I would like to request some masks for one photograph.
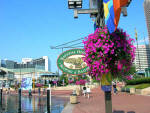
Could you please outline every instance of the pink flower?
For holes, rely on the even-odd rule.
[[[132,40],[127,33],[120,29],[118,29],[114,32],[110,34],[109,33],[107,28],[106,25],[103,29],[101,28],[97,28],[94,33],[89,35],[85,41],[83,41],[84,45],[85,53],[85,57],[84,61],[88,64],[86,65],[89,66],[89,74],[93,77],[100,78],[102,74],[106,73],[107,74],[109,72],[114,73],[118,75],[120,75],[116,73],[121,73],[121,75],[124,75],[120,72],[126,71],[124,72],[128,71],[132,64],[135,58],[135,48],[132,42],[133,42],[133,38]],[[123,70],[123,71],[120,70],[124,69]]]

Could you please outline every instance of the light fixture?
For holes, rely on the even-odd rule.
[[[82,0],[68,0],[68,8],[71,9],[82,8]]]

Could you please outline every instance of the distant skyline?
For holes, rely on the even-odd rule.
[[[54,1],[50,0],[11,0],[13,1],[7,0],[1,0],[0,3],[0,42],[1,40],[0,49],[0,59],[4,59],[13,60],[21,63],[21,58],[38,58],[44,56],[48,56],[51,62],[51,68],[52,72],[56,72],[58,70],[56,64],[57,58],[62,51],[60,50],[50,49],[50,46],[54,46],[58,45],[74,40],[84,37],[94,32],[94,27],[93,22],[89,15],[85,14],[79,15],[78,19],[74,19],[73,14],[74,14],[73,10],[68,9],[68,0],[60,0],[59,2],[55,0]],[[140,44],[144,44],[144,37],[148,39],[147,27],[146,24],[143,4],[144,0],[137,1],[133,0],[127,9],[129,15],[126,17],[121,16],[118,28],[123,28],[131,37],[135,39],[134,35],[135,27],[137,31]],[[83,0],[83,8],[88,8],[88,0]]]

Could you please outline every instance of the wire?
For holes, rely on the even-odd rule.
[[[70,48],[83,48],[85,46],[75,46],[81,44],[83,43],[81,42],[70,45],[68,45],[68,44],[79,41],[85,38],[86,37],[84,37],[77,39],[63,44],[56,46],[50,46],[51,49],[57,49]],[[65,45],[66,45],[66,46],[65,47]]]

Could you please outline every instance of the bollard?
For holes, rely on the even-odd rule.
[[[111,95],[111,91],[106,91],[105,94],[105,109],[106,111],[104,112],[108,113],[112,113],[112,104]]]
[[[19,99],[18,97],[19,103],[19,107],[18,105],[19,109],[18,107],[18,113],[21,113],[21,89],[20,87],[18,91]]]
[[[48,88],[47,91],[47,113],[50,113],[50,92]]]
[[[0,90],[0,105],[2,108],[2,94],[3,90],[1,88]]]

